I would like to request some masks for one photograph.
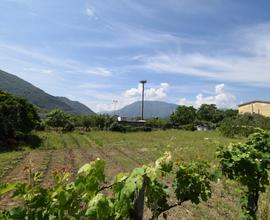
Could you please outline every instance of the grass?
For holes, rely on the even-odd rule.
[[[9,175],[16,179],[16,175],[23,175],[22,168],[27,163],[29,159],[35,161],[36,170],[43,171],[44,175],[43,184],[50,185],[52,181],[52,174],[54,170],[65,168],[74,174],[84,164],[98,157],[106,160],[106,171],[109,178],[120,172],[130,171],[132,169],[141,165],[153,162],[158,158],[166,151],[171,151],[175,161],[205,160],[212,164],[217,164],[217,160],[215,154],[218,145],[226,145],[232,142],[244,142],[244,139],[231,139],[223,137],[217,132],[195,132],[172,130],[164,131],[125,133],[93,131],[84,133],[77,131],[71,133],[41,132],[35,133],[43,140],[41,146],[37,149],[31,149],[27,148],[22,151],[0,153],[0,180],[9,180]],[[237,185],[233,182],[225,180],[213,185],[213,194],[211,199],[206,203],[204,202],[197,206],[187,203],[182,207],[172,210],[169,214],[169,219],[177,219],[181,216],[186,219],[240,219],[241,207],[239,190]],[[269,219],[270,213],[269,207],[270,189],[261,196],[260,202],[259,219]]]

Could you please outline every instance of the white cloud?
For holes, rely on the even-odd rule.
[[[167,96],[167,92],[169,88],[170,87],[168,83],[161,83],[158,87],[154,87],[145,89],[145,99],[148,100],[160,100],[166,97]],[[142,90],[142,85],[138,83],[138,87],[129,89],[124,93],[124,96],[129,99],[134,99],[138,100],[141,96]]]
[[[226,51],[222,50],[214,55],[210,55],[206,52],[187,53],[179,52],[160,53],[150,56],[141,56],[136,59],[140,60],[143,63],[145,67],[153,71],[164,74],[175,74],[192,76],[217,80],[238,82],[248,84],[268,86],[270,85],[270,73],[269,75],[270,64],[269,60],[270,54],[270,23],[265,24],[243,29],[233,35],[230,44],[231,48]]]
[[[219,84],[215,86],[215,91],[213,95],[209,96],[204,96],[203,94],[199,94],[196,96],[196,100],[194,101],[187,100],[186,98],[181,98],[179,102],[179,105],[182,105],[193,106],[197,108],[198,108],[203,104],[214,104],[218,106],[220,108],[235,108],[236,106],[236,97],[230,93],[225,90],[225,85],[223,84]]]
[[[86,10],[86,15],[90,17],[94,16],[94,9],[93,9],[89,7],[87,7]]]
[[[105,68],[101,67],[95,67],[97,68],[92,68],[87,70],[86,73],[88,74],[102,76],[109,76],[111,75],[111,71]]]

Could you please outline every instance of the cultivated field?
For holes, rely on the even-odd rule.
[[[169,131],[162,131],[138,133],[120,133],[95,131],[82,133],[84,132],[61,133],[53,132],[40,132],[36,134],[43,139],[43,143],[38,148],[32,149],[25,147],[22,151],[0,153],[0,176],[1,182],[20,181],[27,181],[27,175],[26,168],[30,166],[36,171],[41,171],[44,173],[43,184],[49,187],[52,182],[52,177],[53,171],[64,169],[75,175],[80,166],[98,157],[106,160],[107,170],[108,182],[112,180],[113,175],[117,174],[118,172],[129,171],[133,168],[149,163],[153,162],[166,151],[171,151],[175,161],[205,160],[214,165],[218,163],[215,157],[215,153],[216,149],[219,144],[227,144],[231,142],[245,141],[243,140],[230,139],[222,137],[218,132],[190,132],[171,130]],[[169,212],[169,219],[240,219],[241,207],[239,190],[236,184],[227,180],[221,180],[220,182],[213,184],[213,194],[211,199],[206,203],[201,203],[198,207],[188,203]],[[261,199],[260,215],[270,219],[269,201],[270,193],[263,195]],[[7,197],[0,200],[0,208],[6,208],[17,202]]]

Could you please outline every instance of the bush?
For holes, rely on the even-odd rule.
[[[244,191],[245,195],[243,198],[244,204],[242,207],[245,215],[247,215],[247,219],[256,219],[256,212],[258,209],[258,205],[259,197],[261,192],[265,192],[267,185],[269,185],[270,154],[270,135],[266,132],[262,130],[258,129],[257,132],[250,136],[246,143],[231,144],[227,147],[221,146],[218,148],[217,155],[220,160],[220,166],[224,174],[229,178],[237,181],[247,188]]]
[[[16,132],[21,132],[25,134],[29,133],[30,131],[34,129],[36,125],[40,120],[35,107],[24,99],[19,97],[14,96],[8,93],[4,92],[0,90],[0,142],[0,146],[12,146],[15,144],[10,144],[11,142],[14,143],[16,142],[15,137]]]
[[[69,122],[70,124],[70,118],[71,116],[67,113],[61,110],[56,109],[58,110],[53,110],[46,116],[45,123],[49,126],[55,128],[61,128],[63,129]]]
[[[152,119],[147,119],[145,124],[147,127],[156,128],[164,128],[168,122],[168,120],[166,119],[154,118],[150,118]]]
[[[110,131],[121,132],[126,132],[127,130],[126,126],[124,126],[116,122],[114,122],[109,128]]]
[[[196,109],[191,106],[190,107],[184,106],[178,106],[178,107],[175,112],[171,114],[170,118],[170,122],[172,123],[174,127],[178,128],[179,126],[186,125],[193,123],[196,119]]]
[[[110,126],[109,130],[111,131],[122,132],[148,132],[152,131],[152,128],[151,127],[143,126],[139,126],[123,125],[116,122],[115,122]]]
[[[225,118],[221,124],[219,129],[224,136],[229,137],[233,137],[237,136],[248,137],[248,136],[256,131],[256,128],[260,128],[262,129],[269,130],[270,128],[270,118],[257,114],[253,114],[245,113],[247,114],[242,114],[232,118]]]
[[[71,132],[75,130],[75,128],[74,124],[68,121],[63,128],[62,131],[67,132]]]

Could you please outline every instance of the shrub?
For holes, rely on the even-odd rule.
[[[45,121],[45,123],[49,126],[53,127],[54,128],[61,128],[63,129],[70,121],[70,115],[62,110],[56,109],[57,110],[53,110],[47,114]]]
[[[186,125],[190,124],[194,122],[196,118],[196,109],[191,106],[190,107],[184,106],[178,106],[178,107],[175,112],[171,114],[170,118],[170,122],[172,123],[174,127],[178,128],[179,126]]]
[[[269,176],[268,172],[270,168],[270,137],[268,133],[262,130],[257,130],[259,131],[251,136],[246,143],[242,144],[232,144],[226,147],[219,147],[217,154],[220,159],[220,163],[222,171],[227,177],[231,179],[236,180],[246,187],[246,197],[243,199],[246,201],[243,207],[243,211],[249,217],[247,218],[256,219],[256,212],[258,209],[258,203],[260,192],[265,192],[267,184],[269,186]]]
[[[110,131],[122,132],[126,132],[127,130],[126,126],[124,126],[116,122],[114,122],[114,124],[113,122],[109,128]]]
[[[222,134],[227,137],[231,137],[240,136],[247,137],[251,134],[255,132],[256,128],[261,128],[266,130],[270,130],[270,118],[257,114],[251,114],[247,113],[245,114],[241,114],[236,116],[236,117],[224,119],[219,128]]]
[[[4,92],[0,90],[0,142],[0,146],[11,146],[10,143],[16,143],[15,138],[16,132],[21,132],[26,134],[33,130],[40,119],[39,119],[36,108],[32,104],[28,103],[25,99],[11,95],[11,94]]]

